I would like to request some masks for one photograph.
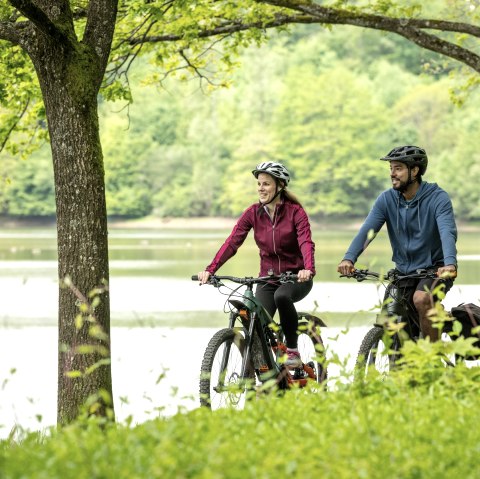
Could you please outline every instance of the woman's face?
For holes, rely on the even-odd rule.
[[[261,203],[265,204],[272,200],[275,195],[277,191],[275,179],[270,175],[266,173],[259,173],[257,180],[257,190],[259,195],[259,199]]]

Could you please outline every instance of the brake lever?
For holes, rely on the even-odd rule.
[[[220,280],[215,277],[210,277],[208,281],[208,284],[212,285],[213,287],[218,288],[224,285],[221,280]]]
[[[352,278],[358,281],[359,282],[364,281],[366,278],[366,274],[362,273],[361,273],[357,271],[357,272],[354,273],[349,275],[345,275],[343,274],[339,276],[341,277]]]

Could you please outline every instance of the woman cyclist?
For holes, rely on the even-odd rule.
[[[298,319],[294,303],[304,298],[312,288],[315,271],[314,256],[315,245],[312,240],[310,224],[307,214],[298,200],[287,188],[290,180],[290,174],[283,164],[275,162],[262,162],[252,172],[256,179],[259,201],[246,209],[237,222],[231,233],[206,269],[198,274],[200,284],[206,283],[210,275],[215,273],[227,260],[234,256],[246,238],[250,230],[254,229],[254,238],[260,252],[260,276],[275,275],[287,272],[298,274],[298,282],[282,284],[272,281],[257,286],[255,295],[272,317],[278,309],[281,326],[285,335],[288,356],[284,364],[289,368],[301,367],[302,363],[297,346],[298,337],[297,333]]]

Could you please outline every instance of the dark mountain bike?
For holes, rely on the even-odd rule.
[[[229,314],[228,327],[220,330],[209,341],[202,361],[200,381],[200,405],[215,409],[226,407],[242,408],[247,397],[254,396],[262,390],[268,390],[271,386],[284,390],[296,385],[303,388],[309,382],[321,383],[326,379],[325,354],[320,328],[327,326],[319,317],[299,311],[298,346],[303,363],[302,367],[290,370],[284,366],[286,347],[281,326],[273,320],[254,295],[253,286],[260,283],[277,282],[283,283],[297,281],[297,275],[287,273],[255,278],[212,275],[207,283],[217,288],[223,294],[227,295],[226,310]],[[240,285],[235,287],[225,286],[224,280]],[[192,280],[198,281],[198,276],[192,276]]]
[[[400,357],[400,350],[405,340],[410,339],[415,341],[419,339],[421,335],[418,313],[413,303],[413,296],[418,280],[424,278],[438,278],[434,270],[418,270],[414,274],[402,275],[397,270],[391,270],[385,275],[367,270],[355,270],[350,276],[340,275],[344,277],[351,277],[360,282],[367,280],[381,281],[386,287],[383,303],[375,324],[365,335],[360,346],[355,367],[355,374],[356,378],[364,377],[373,364],[378,372],[386,375]]]

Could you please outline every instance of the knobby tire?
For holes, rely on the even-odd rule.
[[[213,409],[227,407],[242,409],[247,396],[255,381],[255,375],[251,364],[247,365],[246,378],[241,378],[242,359],[245,352],[245,340],[242,334],[230,328],[225,328],[215,333],[209,342],[205,351],[201,367],[200,384],[200,405]],[[226,370],[220,371],[224,349],[229,349]]]
[[[383,337],[385,331],[383,327],[375,326],[367,332],[360,346],[355,366],[355,379],[362,379],[368,374],[369,368],[373,367],[380,373],[386,375],[394,365],[395,361],[394,355],[388,355],[384,353],[386,346],[383,341]],[[395,336],[391,347],[394,351],[398,349],[397,344],[398,339]]]

